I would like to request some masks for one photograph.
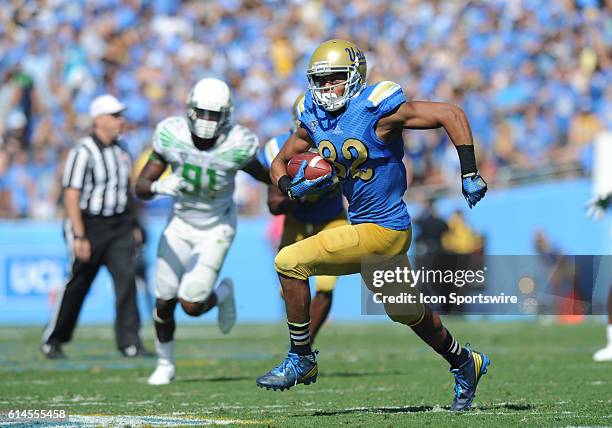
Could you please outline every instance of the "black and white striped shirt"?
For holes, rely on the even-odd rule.
[[[103,144],[94,134],[80,140],[76,146],[70,150],[65,164],[62,183],[64,188],[72,188],[81,190],[80,205],[81,210],[89,215],[107,217],[124,213],[128,205],[128,197],[131,168],[131,160],[128,152],[115,142],[108,145]]]

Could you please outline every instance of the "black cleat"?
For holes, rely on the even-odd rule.
[[[67,358],[62,349],[62,345],[57,343],[43,343],[40,347],[40,351],[46,358],[51,359],[65,359]]]
[[[470,354],[470,358],[461,366],[455,369],[449,370],[455,376],[455,384],[454,391],[455,395],[451,407],[451,411],[461,411],[469,409],[475,396],[476,389],[480,379],[487,371],[490,362],[489,358],[485,354],[471,350],[466,344],[466,348]]]
[[[141,345],[129,345],[118,350],[124,357],[129,358],[152,358],[156,356],[155,353],[151,352]]]
[[[309,385],[316,382],[318,373],[317,357],[318,351],[315,351],[308,355],[299,355],[295,353],[289,352],[285,360],[279,365],[264,375],[257,378],[256,383],[259,387],[263,388],[283,391],[299,384]]]

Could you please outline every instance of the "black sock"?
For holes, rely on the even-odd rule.
[[[305,323],[293,323],[288,321],[287,324],[289,329],[291,346],[291,352],[295,353],[299,355],[307,355],[312,353],[311,347],[310,334],[310,320]]]
[[[452,368],[457,368],[463,364],[469,359],[470,355],[467,349],[463,348],[456,339],[452,336],[447,329],[447,335],[444,342],[440,348],[436,350],[441,356],[448,361]]]
[[[171,318],[165,320],[160,318],[157,313],[157,309],[153,309],[153,314],[154,326],[156,333],[157,337],[161,343],[172,341],[175,331],[176,325],[175,320],[173,314],[171,314]]]

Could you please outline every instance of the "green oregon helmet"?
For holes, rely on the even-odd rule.
[[[293,104],[292,111],[292,124],[291,128],[292,132],[296,132],[300,125],[300,121],[298,119],[298,113],[299,109],[303,109],[303,101],[305,96],[305,92],[303,92],[299,94],[299,95],[296,99]],[[302,105],[301,107],[299,106]]]
[[[345,106],[349,99],[359,93],[365,86],[367,67],[365,55],[354,43],[340,39],[332,39],[321,44],[311,56],[307,72],[308,86],[312,94],[314,102],[328,111],[335,111]],[[347,75],[346,81],[337,85],[323,86],[319,83],[318,77],[345,71]],[[330,90],[339,85],[345,85],[344,95],[337,96]]]

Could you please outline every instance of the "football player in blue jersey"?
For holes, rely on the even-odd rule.
[[[299,128],[288,140],[272,163],[271,177],[282,193],[294,199],[330,186],[337,178],[349,203],[348,212],[350,225],[330,229],[283,248],[275,258],[275,267],[279,275],[285,299],[291,347],[287,357],[281,364],[256,380],[260,387],[284,390],[300,383],[309,384],[316,381],[318,370],[316,353],[311,350],[309,328],[310,295],[307,280],[312,275],[342,275],[360,272],[365,258],[369,256],[405,256],[411,241],[411,222],[403,197],[407,187],[402,136],[403,129],[431,129],[443,127],[457,149],[460,161],[463,194],[471,209],[485,194],[487,186],[477,170],[471,130],[463,110],[451,104],[420,101],[406,101],[401,87],[390,80],[366,86],[366,57],[352,42],[337,39],[324,42],[312,53],[307,74],[309,90],[298,108]],[[425,342],[450,363],[455,382],[452,410],[465,410],[471,406],[479,380],[486,372],[490,361],[486,355],[461,346],[443,325],[438,315],[425,305],[416,304],[417,308],[399,314],[385,304],[385,309],[392,320],[407,325]],[[315,147],[334,167],[331,174],[312,180],[305,180],[304,173],[306,166],[304,161],[293,180],[287,174],[287,163],[294,156],[311,148]]]
[[[339,185],[334,185],[322,192],[306,195],[297,199],[291,199],[280,191],[276,185],[269,185],[268,190],[268,206],[272,215],[284,215],[283,231],[278,250],[314,235],[322,231],[341,226],[349,225],[343,204],[342,195]],[[337,280],[336,276],[324,276],[315,277],[316,294],[312,299],[310,307],[310,339],[312,344],[320,328],[327,318],[331,308],[333,293]],[[269,168],[273,160],[291,135],[299,126],[297,119],[297,108],[303,101],[305,93],[301,93],[296,99],[293,105],[292,114],[293,125],[291,130],[267,141],[262,150],[258,152],[258,158],[261,164]]]

